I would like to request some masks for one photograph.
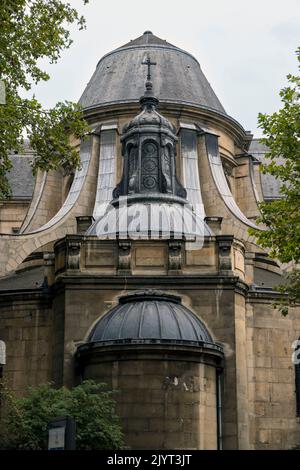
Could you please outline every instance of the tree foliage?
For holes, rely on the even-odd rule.
[[[80,106],[70,102],[58,103],[53,109],[45,110],[35,97],[21,98],[25,91],[29,95],[32,86],[41,81],[47,81],[50,77],[39,65],[40,59],[47,59],[54,64],[60,57],[62,51],[70,47],[72,43],[68,27],[75,23],[79,29],[85,28],[85,21],[68,2],[57,0],[2,0],[0,6],[0,79],[4,81],[6,92],[6,104],[0,106],[0,199],[11,195],[6,175],[12,166],[8,154],[12,149],[17,151],[21,149],[25,132],[31,146],[37,153],[38,157],[33,163],[33,170],[40,168],[47,171],[63,165],[78,167],[80,162],[78,154],[72,146],[69,139],[70,134],[81,139],[89,129],[84,120]],[[89,0],[82,0],[85,4]]]
[[[280,91],[280,95],[283,107],[278,111],[270,115],[259,114],[258,118],[259,126],[263,131],[263,137],[260,141],[269,148],[266,156],[270,162],[262,166],[262,171],[280,179],[282,183],[280,188],[281,198],[270,202],[264,202],[260,204],[261,215],[257,222],[266,225],[267,231],[250,230],[255,235],[259,244],[270,250],[270,256],[277,259],[283,263],[289,263],[292,268],[286,276],[286,285],[279,286],[278,290],[282,293],[281,306],[280,308],[283,314],[287,313],[289,305],[293,305],[300,300],[300,274],[299,270],[300,254],[300,76],[287,75],[288,85]],[[297,59],[300,63],[300,47],[296,52]]]
[[[76,449],[85,450],[119,449],[123,447],[123,437],[118,418],[115,413],[115,402],[111,392],[105,390],[104,384],[98,384],[93,381],[85,381],[80,385],[70,390],[64,387],[56,389],[49,385],[42,385],[37,388],[30,388],[26,397],[19,397],[6,387],[2,387],[2,403],[4,410],[0,423],[0,449],[31,450],[47,450],[48,428],[51,419],[61,416],[70,416],[76,419]]]

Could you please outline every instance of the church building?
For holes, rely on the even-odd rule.
[[[34,155],[27,146],[22,155],[12,154],[13,169],[9,177],[12,184],[12,198],[0,204],[0,338],[6,345],[6,362],[3,366],[3,376],[17,392],[24,393],[28,387],[50,382],[71,387],[88,378],[105,382],[109,389],[116,390],[117,412],[120,417],[126,444],[130,449],[290,449],[300,444],[300,375],[292,360],[292,343],[300,337],[300,308],[291,308],[286,318],[274,306],[279,294],[273,288],[282,281],[284,269],[263,250],[249,233],[259,215],[258,202],[280,198],[279,181],[259,171],[267,149],[226,112],[202,71],[197,58],[147,31],[142,35],[101,58],[79,101],[91,130],[82,142],[74,141],[80,155],[81,167],[75,172],[65,168],[31,176],[30,162]]]

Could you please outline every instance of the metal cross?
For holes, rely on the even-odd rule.
[[[156,62],[151,62],[150,55],[148,55],[147,60],[141,63],[144,65],[147,65],[148,67],[148,69],[147,80],[151,80],[151,65],[157,65]]]

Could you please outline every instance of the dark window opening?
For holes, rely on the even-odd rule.
[[[300,417],[300,337],[298,340],[298,345],[295,350],[295,382],[296,402],[296,413],[297,417]]]

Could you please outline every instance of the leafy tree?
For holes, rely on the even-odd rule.
[[[263,136],[261,140],[269,149],[266,156],[271,162],[262,166],[262,171],[272,175],[281,180],[281,199],[270,202],[264,202],[260,204],[261,215],[257,222],[266,225],[267,231],[250,230],[251,234],[255,235],[259,244],[263,247],[270,249],[270,256],[288,264],[290,269],[286,277],[286,284],[277,287],[282,294],[280,309],[283,314],[288,314],[288,306],[294,306],[300,299],[300,273],[299,269],[300,255],[300,76],[287,75],[288,85],[279,92],[283,106],[279,111],[270,115],[262,114],[258,116],[259,126],[263,131]],[[300,62],[300,47],[296,52],[298,61]]]
[[[33,163],[34,172],[39,168],[47,171],[62,166],[79,167],[80,162],[78,153],[70,143],[69,135],[82,138],[88,129],[79,105],[69,102],[60,102],[53,109],[45,110],[35,97],[27,98],[22,98],[20,94],[26,91],[28,95],[33,84],[49,80],[50,76],[37,65],[40,59],[46,58],[52,63],[57,62],[63,50],[69,48],[72,43],[67,27],[75,23],[81,29],[85,28],[85,21],[68,2],[57,0],[0,0],[0,80],[4,81],[6,92],[6,104],[0,106],[0,199],[10,195],[10,189],[6,176],[11,167],[11,163],[8,154],[13,149],[19,151],[22,146],[25,132],[32,148],[36,151],[38,156]],[[89,0],[82,0],[85,4]]]
[[[48,425],[52,419],[61,416],[71,416],[75,418],[76,426],[76,449],[85,450],[119,449],[123,447],[123,437],[118,418],[115,413],[115,402],[111,392],[105,390],[105,384],[98,384],[93,381],[85,381],[80,385],[70,390],[64,387],[56,389],[49,385],[42,385],[35,389],[31,388],[25,397],[19,397],[5,386],[2,390],[2,404],[4,409],[2,418],[0,422],[0,449],[31,450],[47,450]]]

